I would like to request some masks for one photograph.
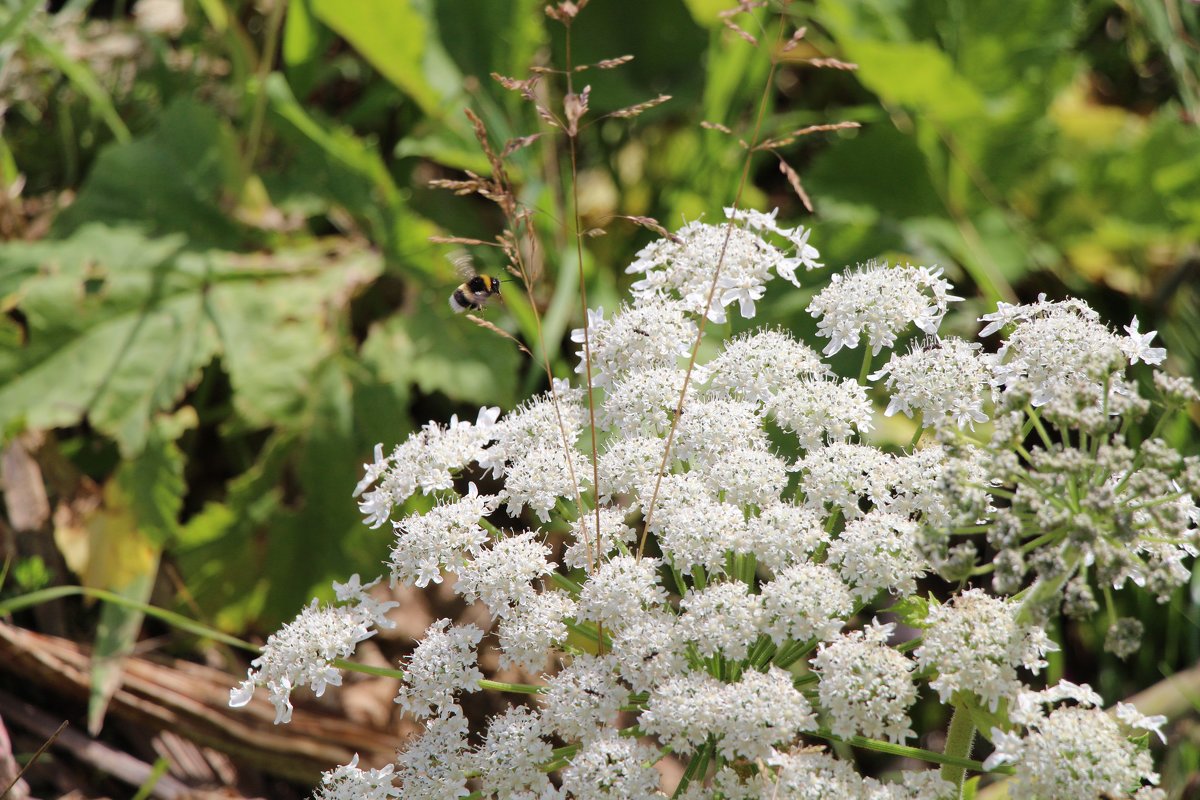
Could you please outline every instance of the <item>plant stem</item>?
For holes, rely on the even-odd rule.
[[[864,385],[867,383],[868,377],[872,363],[872,354],[871,349],[868,343],[863,344],[864,350],[863,359],[858,378],[858,382]]]
[[[955,701],[953,714],[947,732],[944,754],[957,758],[969,758],[976,731],[969,709],[963,701]],[[957,788],[956,798],[961,796],[966,771],[965,767],[953,764],[944,764],[941,771],[942,778],[954,784]]]

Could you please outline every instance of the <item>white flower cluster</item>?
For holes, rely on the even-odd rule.
[[[1136,747],[1129,739],[1149,731],[1166,741],[1161,731],[1166,717],[1141,715],[1132,705],[1119,703],[1111,716],[1100,709],[1101,698],[1088,687],[1064,681],[1040,692],[1021,691],[1009,716],[1016,730],[992,729],[991,736],[995,749],[984,765],[989,768],[1011,763],[1019,766],[1016,778],[1007,789],[1012,800],[1035,800],[1046,797],[1124,797],[1144,780],[1151,783],[1135,792],[1137,800],[1165,800],[1166,793],[1152,786],[1158,781],[1149,752]],[[1077,705],[1063,705],[1066,700]]]
[[[326,781],[328,797],[357,780],[368,798],[390,779],[406,797],[634,798],[662,796],[655,764],[668,752],[692,765],[680,796],[691,798],[957,798],[958,787],[935,771],[910,771],[891,784],[869,778],[812,744],[835,738],[915,745],[913,707],[924,684],[944,703],[984,708],[1005,725],[989,732],[997,751],[988,764],[1016,766],[1015,796],[1078,797],[1129,790],[1154,779],[1150,763],[1125,734],[1145,719],[1105,716],[1087,692],[1029,701],[1024,683],[1056,648],[1044,624],[1060,605],[1089,608],[1089,577],[1111,587],[1137,583],[1163,597],[1187,579],[1185,559],[1195,554],[1200,460],[1182,457],[1159,439],[1147,439],[1136,452],[1121,437],[1149,408],[1125,368],[1164,360],[1135,322],[1115,335],[1080,301],[1007,306],[985,316],[985,336],[1012,327],[993,355],[971,341],[937,335],[954,295],[939,268],[874,264],[833,277],[809,304],[828,355],[863,345],[865,380],[837,376],[814,350],[783,330],[757,330],[694,351],[703,314],[718,322],[734,304],[749,318],[773,275],[798,284],[797,269],[820,267],[806,230],[779,226],[774,215],[727,210],[727,225],[694,223],[637,254],[632,302],[609,317],[596,310],[573,336],[591,392],[561,383],[504,416],[485,408],[474,423],[426,426],[384,459],[381,447],[356,491],[367,525],[394,524],[391,583],[424,586],[449,577],[481,627],[434,622],[405,664],[398,704],[427,725],[389,772],[344,768]],[[353,607],[312,607],[272,638],[234,700],[245,702],[256,684],[267,686],[284,722],[293,686],[337,684],[332,659],[347,657],[387,610],[358,591]],[[528,672],[532,698],[468,730],[465,696],[481,689],[478,648],[498,648],[500,665]],[[912,418],[912,445],[886,448],[870,437],[884,413]],[[917,583],[939,575],[952,582],[947,602],[919,600]],[[1196,394],[1186,381],[1156,379],[1169,410]],[[430,511],[402,516],[398,508],[418,490],[437,497]],[[908,645],[879,608],[903,599]],[[483,495],[463,473],[487,471],[499,487]],[[1136,626],[1123,626],[1120,651],[1136,649]],[[991,572],[995,594],[965,585]],[[978,545],[986,540],[998,555],[981,565]],[[596,436],[587,431],[589,396],[595,402]],[[1043,712],[1042,705],[1066,699],[1079,705]],[[693,351],[714,354],[689,365]]]
[[[246,680],[230,692],[230,706],[239,707],[248,704],[258,686],[266,687],[276,711],[275,724],[289,722],[292,714],[291,692],[299,686],[308,686],[318,698],[328,686],[341,686],[341,672],[333,666],[334,660],[351,656],[359,643],[373,636],[379,628],[392,628],[396,623],[386,617],[387,612],[400,604],[389,601],[379,602],[367,593],[379,580],[363,586],[355,574],[346,584],[334,584],[337,600],[347,605],[336,606],[320,605],[316,599],[293,621],[269,637],[261,655],[253,661]]]

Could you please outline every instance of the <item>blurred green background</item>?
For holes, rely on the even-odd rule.
[[[142,0],[0,1],[0,299],[0,429],[7,447],[27,453],[43,474],[53,515],[16,520],[9,500],[6,541],[40,528],[58,547],[36,554],[11,545],[6,595],[77,581],[159,603],[237,635],[264,635],[351,572],[378,575],[390,537],[363,527],[350,493],[376,441],[391,447],[428,419],[473,418],[478,405],[510,407],[543,385],[545,375],[508,342],[451,314],[445,300],[459,280],[435,234],[493,239],[504,222],[489,203],[428,188],[429,180],[489,170],[462,109],[476,110],[495,144],[543,129],[531,106],[488,75],[527,76],[530,65],[563,64],[563,33],[537,2],[477,0]],[[586,72],[595,122],[580,135],[579,208],[585,228],[606,228],[576,257],[566,141],[549,135],[512,155],[511,174],[540,231],[545,277],[535,289],[556,374],[570,374],[569,330],[579,322],[577,270],[584,270],[591,306],[619,304],[628,261],[653,235],[613,215],[651,215],[669,228],[702,216],[715,221],[732,201],[771,56],[782,61],[770,93],[765,135],[850,119],[862,128],[815,134],[755,158],[743,203],[813,227],[812,241],[832,269],[877,257],[943,265],[969,302],[951,327],[970,333],[971,319],[995,301],[1081,294],[1118,326],[1137,314],[1169,349],[1171,370],[1196,375],[1200,357],[1200,6],[1182,1],[1068,2],[1064,0],[835,0],[792,3],[787,14],[809,32],[797,49],[772,52],[777,8],[738,18],[761,42],[754,48],[722,26],[720,0],[593,0],[572,27],[574,64],[633,54],[622,69]],[[1101,627],[1084,633],[1065,659],[1113,700],[1197,661],[1196,585],[1162,613],[1145,604],[1151,643],[1129,664],[1100,653]],[[812,330],[804,310],[811,290],[769,292],[754,322]],[[526,341],[534,341],[532,314],[515,288],[487,319]],[[1172,750],[1176,789],[1200,763],[1192,731],[1193,744]],[[598,118],[661,93],[674,99],[632,120]],[[816,212],[806,212],[779,168],[781,157],[799,174]],[[1197,452],[1195,428],[1182,423],[1170,433],[1185,452]],[[480,269],[502,270],[495,252],[480,248]],[[852,70],[811,63],[829,57],[858,65]],[[86,637],[87,619],[59,632]],[[733,136],[700,127],[702,120],[730,127]]]

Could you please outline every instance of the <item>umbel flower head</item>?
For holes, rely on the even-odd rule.
[[[1078,797],[1138,789],[1152,798],[1153,765],[1127,734],[1151,723],[1126,711],[1105,717],[1093,692],[1030,701],[1026,683],[1056,647],[1045,624],[1059,609],[1090,614],[1092,586],[1142,586],[1163,600],[1189,577],[1186,561],[1196,553],[1200,462],[1151,437],[1135,449],[1125,435],[1153,409],[1128,369],[1156,370],[1165,356],[1134,321],[1119,335],[1079,300],[1006,306],[984,316],[984,336],[1007,332],[991,354],[978,343],[938,334],[956,296],[938,267],[874,263],[827,278],[808,306],[827,355],[862,347],[862,378],[837,375],[812,346],[784,329],[753,330],[697,347],[703,320],[753,316],[774,276],[798,286],[819,263],[807,230],[780,225],[773,214],[727,210],[724,226],[697,222],[642,250],[627,271],[639,275],[628,303],[609,316],[596,309],[574,337],[590,388],[560,382],[506,414],[482,408],[475,421],[426,426],[385,456],[381,445],[355,491],[367,526],[393,528],[389,582],[422,587],[450,578],[476,624],[435,621],[402,666],[399,706],[426,726],[388,771],[346,766],[327,775],[325,796],[455,797],[469,795],[533,798],[656,797],[663,788],[652,765],[666,755],[712,768],[692,771],[681,796],[701,798],[942,798],[959,794],[937,771],[910,770],[891,783],[868,778],[821,747],[832,736],[880,745],[918,741],[912,709],[922,685],[944,703],[985,709],[997,721],[991,764],[1016,768],[1015,797]],[[358,587],[339,591],[343,606],[312,605],[272,638],[231,701],[240,705],[264,685],[286,722],[293,688],[306,684],[318,693],[341,680],[334,663],[384,624],[386,608]],[[468,727],[466,716],[485,679],[478,648],[495,646],[502,666],[527,671],[526,699]],[[1187,380],[1157,375],[1158,408],[1167,415],[1197,396]],[[883,416],[911,418],[912,442],[899,448],[872,438]],[[920,638],[902,645],[895,625],[874,612],[899,600]],[[1133,652],[1139,627],[1125,622],[1111,637],[1115,652]],[[436,498],[430,509],[412,514],[405,502],[418,491]],[[917,591],[939,575],[948,578],[934,602]],[[466,477],[489,472],[487,495]],[[991,574],[991,592],[967,582]],[[997,556],[981,561],[984,540]]]

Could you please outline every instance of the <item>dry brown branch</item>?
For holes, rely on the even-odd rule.
[[[790,39],[783,45],[782,52],[786,53],[796,48],[807,32],[806,26],[802,26],[798,30],[794,32]]]
[[[504,338],[512,342],[523,352],[532,358],[533,354],[517,339],[512,335],[501,329],[493,323],[473,314],[466,314],[465,317],[478,326],[499,335]]]
[[[784,136],[766,140],[756,147],[756,151],[771,150],[786,146],[795,142],[797,138],[815,133],[860,128],[862,123],[851,121],[844,121],[836,123],[813,125],[798,129]]]
[[[197,743],[234,756],[238,761],[288,779],[312,784],[329,765],[346,763],[357,751],[366,765],[381,766],[390,762],[403,740],[395,734],[347,722],[341,715],[310,710],[297,703],[292,723],[285,727],[273,725],[274,709],[265,696],[256,696],[249,705],[233,713],[228,707],[229,689],[243,678],[190,662],[155,656],[128,658],[122,687],[114,695],[109,708],[109,716],[155,730],[171,730]],[[66,639],[43,635],[0,622],[0,669],[84,705],[90,688],[90,658],[88,649]]]
[[[574,137],[578,132],[578,124],[580,120],[587,113],[591,88],[589,84],[579,93],[567,93],[563,99],[564,114],[567,123],[566,130],[568,135]]]
[[[506,158],[513,153],[537,141],[544,134],[538,133],[520,137],[516,137],[508,140],[500,155],[501,158]]]
[[[788,163],[781,158],[779,158],[780,170],[786,177],[789,183],[807,210],[812,213],[814,210],[811,200],[802,185],[798,174]]]
[[[858,69],[858,65],[851,62],[846,62],[832,58],[811,58],[804,61],[814,67],[823,68],[828,68],[850,71]]]
[[[614,118],[630,118],[635,117],[648,110],[664,103],[671,99],[670,95],[661,94],[650,100],[611,112],[607,116]]]
[[[669,240],[676,243],[681,243],[682,240],[676,235],[666,229],[656,220],[650,217],[629,215],[618,215],[614,218],[627,220],[635,224],[648,229]]]
[[[431,236],[427,238],[431,243],[442,244],[459,244],[473,246],[489,246],[494,247],[501,246],[494,242],[490,242],[469,237],[449,236]]]
[[[611,69],[630,62],[635,59],[633,55],[625,55],[614,58],[601,60],[594,65],[597,69]]]
[[[502,162],[492,148],[490,142],[486,127],[481,118],[469,108],[465,108],[464,112],[472,124],[476,138],[480,145],[492,169],[492,181],[505,182],[505,170]]]

